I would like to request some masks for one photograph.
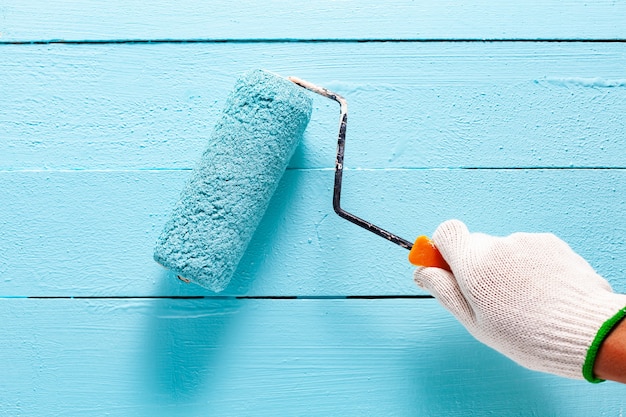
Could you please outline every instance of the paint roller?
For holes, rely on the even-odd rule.
[[[333,205],[336,212],[342,217],[408,249],[412,249],[410,259],[412,263],[425,266],[445,266],[445,261],[426,237],[420,237],[414,245],[341,209],[340,200],[347,115],[347,103],[341,96],[297,78],[286,79],[263,70],[252,70],[239,78],[227,100],[223,112],[212,133],[208,146],[187,181],[169,219],[158,238],[154,251],[154,260],[169,269],[185,282],[193,282],[216,292],[222,291],[229,283],[303,134],[311,115],[312,101],[304,89],[309,90],[339,102],[341,115],[335,174]]]
[[[171,215],[157,241],[154,252],[154,259],[187,282],[193,282],[216,292],[223,290],[227,286],[259,223],[297,145],[308,123],[312,109],[312,100],[305,92],[290,81],[265,71],[253,70],[238,79],[225,104],[224,110],[211,135],[208,146],[183,189]]]

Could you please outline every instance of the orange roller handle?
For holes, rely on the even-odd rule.
[[[443,257],[430,238],[426,236],[418,236],[409,253],[408,258],[410,263],[416,266],[427,267],[435,267],[447,270],[447,271],[452,272],[448,264]]]

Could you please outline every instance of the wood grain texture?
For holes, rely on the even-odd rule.
[[[374,168],[439,167],[477,166],[486,167],[586,166],[626,167],[622,154],[626,107],[626,44],[527,43],[521,44],[500,43],[364,44],[85,45],[2,46],[0,113],[0,169],[136,169],[191,168],[206,147],[206,142],[237,76],[250,68],[266,68],[285,75],[294,74],[334,90],[347,98],[350,108],[345,166]],[[338,112],[335,102],[319,97],[302,147],[290,166],[300,168],[334,167]]]
[[[0,206],[3,238],[0,242],[0,296],[135,296],[206,295],[212,294],[194,285],[184,285],[152,261],[152,248],[190,171],[75,171],[53,172],[0,172],[0,186],[11,198]],[[626,250],[624,246],[626,224],[623,220],[626,202],[622,191],[626,186],[626,171],[622,170],[348,170],[344,174],[343,208],[411,240],[420,234],[430,234],[440,222],[450,218],[461,218],[475,231],[504,235],[518,231],[550,231],[565,239],[620,291],[625,292]],[[338,217],[331,208],[333,170],[288,170],[226,294],[237,295],[330,296],[419,294],[411,278],[412,268],[407,259],[408,252]]]
[[[5,0],[0,9],[0,40],[11,41],[55,40],[152,39],[367,39],[375,38],[396,39],[461,38],[481,39],[490,38],[572,39],[625,38],[626,3],[620,1],[603,0],[588,2],[578,0],[516,1],[491,2],[482,0],[469,3],[457,0],[438,2],[423,0],[413,2],[397,0],[383,2],[319,0],[295,3],[283,0],[265,2],[241,1],[236,4],[223,0],[207,2],[197,0],[179,1],[161,0],[150,2],[135,0],[100,0],[85,2],[37,0],[33,1]]]
[[[525,370],[474,340],[433,300],[7,300],[0,301],[0,314],[4,319],[0,357],[4,364],[0,387],[0,415],[207,416],[271,416],[282,415],[317,416],[339,415],[352,416],[455,416],[482,415],[487,412],[500,416],[539,415],[617,415],[625,405],[623,386],[609,383],[593,387],[583,381],[567,381]]]

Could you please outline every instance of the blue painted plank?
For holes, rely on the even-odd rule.
[[[153,245],[190,171],[74,171],[52,172],[0,172],[0,188],[7,197],[0,207],[0,296],[79,296],[211,295],[200,287],[181,283],[151,260]],[[342,202],[344,208],[409,240],[420,234],[430,234],[440,222],[450,218],[459,218],[467,222],[472,230],[501,235],[519,231],[549,231],[563,237],[620,291],[626,292],[626,225],[624,221],[626,170],[346,170]],[[339,218],[331,209],[333,170],[288,170],[226,294],[238,295],[335,296],[383,294],[420,294],[411,279],[412,269],[406,260],[407,251]]]
[[[0,344],[0,407],[5,415],[39,416],[43,415],[176,416],[330,416],[400,416],[431,415],[464,416],[491,414],[501,416],[538,415],[618,415],[626,404],[623,385],[607,383],[595,387],[585,382],[561,379],[526,370],[473,340],[451,316],[431,300],[9,300],[0,300],[3,340]]]
[[[576,39],[625,38],[626,3],[619,1],[600,0],[589,2],[579,0],[509,1],[497,2],[481,0],[469,3],[457,0],[444,2],[395,0],[391,1],[343,1],[321,0],[293,3],[280,0],[262,2],[248,1],[233,2],[222,0],[208,2],[197,0],[178,2],[163,0],[148,2],[137,0],[99,0],[84,2],[37,0],[33,1],[5,0],[0,11],[0,30],[3,41],[136,39],[361,39],[366,38],[405,39],[460,38],[482,39],[489,38]]]
[[[391,43],[387,44],[106,45],[2,46],[0,111],[0,169],[119,169],[190,168],[199,157],[237,75],[251,68],[264,67],[285,75],[294,74],[342,93],[350,104],[346,165],[350,167],[381,168],[477,166],[625,166],[622,139],[626,130],[626,77],[626,44],[450,43],[418,44]],[[338,113],[336,103],[319,97],[302,148],[290,166],[300,168],[333,167]]]

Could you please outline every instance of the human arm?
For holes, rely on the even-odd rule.
[[[518,233],[505,237],[497,237],[471,232],[459,221],[448,221],[439,226],[433,237],[433,242],[449,265],[452,272],[437,268],[418,268],[414,275],[415,282],[434,296],[479,340],[528,368],[572,378],[599,382],[605,378],[616,379],[613,360],[625,360],[617,354],[620,344],[605,344],[621,335],[621,321],[626,315],[626,295],[614,293],[607,281],[596,273],[589,264],[564,242],[552,234],[538,234]]]
[[[599,379],[609,380],[626,383],[626,320],[622,320],[611,332],[606,338],[600,347],[596,359],[594,369],[594,373]]]

